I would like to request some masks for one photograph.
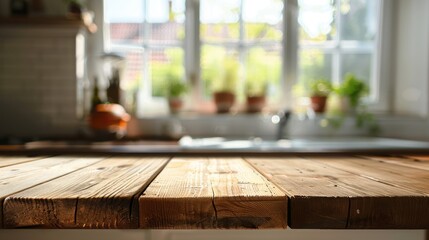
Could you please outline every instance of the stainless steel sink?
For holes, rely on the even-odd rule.
[[[202,138],[194,139],[188,136],[182,138],[179,142],[181,148],[189,150],[225,151],[249,151],[247,152],[260,151],[289,152],[309,152],[344,151],[384,150],[422,150],[429,149],[429,142],[384,138],[364,137],[334,137],[330,138],[326,137],[320,138],[305,138],[274,140],[264,140],[259,138],[249,139],[236,139],[214,138]]]

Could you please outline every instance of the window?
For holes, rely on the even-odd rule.
[[[235,88],[239,104],[243,102],[245,94],[263,90],[268,93],[270,106],[280,107],[285,94],[283,85],[298,81],[303,82],[321,78],[330,79],[335,83],[339,83],[346,72],[352,72],[369,83],[372,90],[371,100],[376,101],[378,87],[377,66],[380,12],[381,0],[188,0],[128,0],[124,2],[112,0],[105,0],[105,44],[107,51],[122,53],[127,59],[123,88],[127,90],[130,99],[138,99],[138,105],[149,103],[145,109],[158,110],[168,76],[171,72],[192,83],[193,91],[191,102],[196,105],[202,101],[210,102],[213,92],[222,88]],[[287,10],[289,3],[297,4],[299,13],[296,28],[284,28],[284,19],[292,19],[284,14],[294,14]],[[283,49],[287,44],[298,45],[298,58],[296,63],[287,60]],[[221,76],[224,68],[237,68],[238,82],[223,82]],[[288,65],[297,67],[298,77],[292,81],[286,79],[285,69]],[[291,38],[285,36],[299,35],[297,43],[291,43]],[[189,76],[196,73],[196,80]],[[289,32],[297,29],[297,33]],[[198,53],[193,58],[192,53]],[[291,89],[292,85],[285,88]]]
[[[201,51],[201,78],[204,84],[204,96],[209,99],[213,92],[237,86],[234,90],[241,101],[244,97],[244,93],[256,94],[267,92],[273,102],[279,99],[280,92],[281,65],[282,59],[282,43],[283,33],[282,29],[283,11],[283,0],[267,0],[263,1],[257,0],[201,0],[200,27]],[[237,83],[219,81],[223,69],[231,68],[238,65],[240,75]]]
[[[299,43],[299,81],[304,83],[314,79],[329,79],[335,83],[340,83],[344,78],[345,74],[349,72],[366,81],[373,91],[371,91],[370,100],[375,101],[377,97],[378,82],[377,75],[377,50],[378,30],[381,0],[322,0],[318,1],[306,0],[299,0],[299,34],[300,38]]]
[[[114,0],[105,0],[105,28],[106,50],[109,51],[122,53],[125,57],[127,62],[121,86],[127,93],[129,108],[133,108],[137,104],[139,110],[144,109],[143,114],[147,111],[157,115],[159,109],[159,105],[163,105],[158,98],[163,96],[166,88],[166,81],[172,77],[184,78],[184,56],[183,43],[185,32],[185,0],[177,0],[173,1],[163,0],[128,0],[125,2]]]

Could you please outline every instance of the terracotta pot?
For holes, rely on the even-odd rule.
[[[261,112],[261,111],[265,105],[266,99],[266,97],[264,96],[247,96],[247,112],[252,113],[256,113]]]
[[[98,132],[122,133],[126,132],[128,120],[129,121],[131,117],[127,114],[122,106],[117,104],[99,104],[95,106],[94,111],[90,114],[89,119],[89,124],[92,129]]]
[[[214,99],[218,113],[228,113],[233,105],[234,105],[235,99],[235,94],[225,91],[221,91],[219,92],[215,92],[214,95]]]
[[[310,97],[311,101],[311,106],[314,111],[318,113],[321,113],[325,112],[327,97],[328,96],[312,96]]]
[[[169,98],[168,101],[169,105],[170,113],[175,114],[176,114],[182,109],[183,105],[183,100],[180,98]]]

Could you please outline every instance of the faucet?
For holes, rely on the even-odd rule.
[[[292,113],[288,110],[287,110],[279,112],[277,115],[275,115],[273,116],[272,121],[274,124],[278,124],[277,134],[276,139],[279,140],[282,138],[284,130]]]

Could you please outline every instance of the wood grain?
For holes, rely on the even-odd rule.
[[[414,155],[405,155],[404,157],[418,160],[423,161],[429,161],[429,155],[425,154],[427,155],[416,154]]]
[[[42,159],[47,157],[41,156],[32,157],[24,156],[0,156],[0,168],[3,167],[19,164],[27,162]]]
[[[426,160],[422,160],[418,158],[407,157],[393,156],[361,156],[361,157],[374,160],[377,161],[402,166],[420,169],[425,170],[429,170],[429,161]]]
[[[322,161],[316,158],[305,159],[296,157],[288,157],[279,159],[249,159],[247,160],[269,179],[281,187],[289,198],[289,226],[293,228],[411,228],[428,224],[428,220],[422,218],[427,211],[428,199],[425,195],[415,191],[405,189],[380,182],[338,168],[327,165]],[[398,207],[398,215],[404,218],[385,219],[389,213],[393,215]],[[421,204],[407,208],[410,203]],[[340,161],[346,165],[348,161]],[[411,209],[411,214],[405,211]],[[411,216],[417,212],[417,216]],[[400,212],[402,208],[405,212]]]
[[[225,158],[219,159],[197,158],[174,158],[153,182],[140,198],[140,228],[179,228],[183,229],[198,228],[286,228],[287,198],[279,189],[268,181],[248,164],[240,158]]]
[[[423,169],[390,163],[386,161],[379,161],[371,159],[358,157],[319,157],[311,159],[341,170],[349,172],[371,180],[395,186],[411,191],[420,193],[424,195],[429,195],[429,171]]]
[[[418,168],[405,166],[407,161],[402,164],[392,163],[388,161],[382,161],[359,157],[328,157],[322,158],[308,158],[312,161],[317,161],[326,165],[355,175],[373,182],[372,186],[378,186],[378,189],[368,189],[366,195],[360,196],[355,196],[350,199],[350,206],[348,228],[413,228],[422,229],[429,227],[429,185],[429,171]],[[392,187],[394,191],[389,190],[386,194],[380,194],[380,190],[387,190],[387,186]],[[370,186],[359,180],[358,184],[365,188]]]
[[[60,157],[52,157],[37,161],[32,161],[20,164],[0,168],[0,203],[2,203],[7,196],[32,187],[45,182],[59,177],[90,165],[100,160],[100,158],[88,157],[82,157],[62,156]],[[0,227],[3,227],[2,219],[4,218],[0,218]],[[3,215],[2,212],[3,208],[0,208],[0,214]]]
[[[137,198],[167,162],[168,158],[113,157],[104,160],[75,172],[11,196],[6,199],[4,205],[4,220],[5,226],[10,228],[25,227],[60,228],[138,228],[138,202]]]

